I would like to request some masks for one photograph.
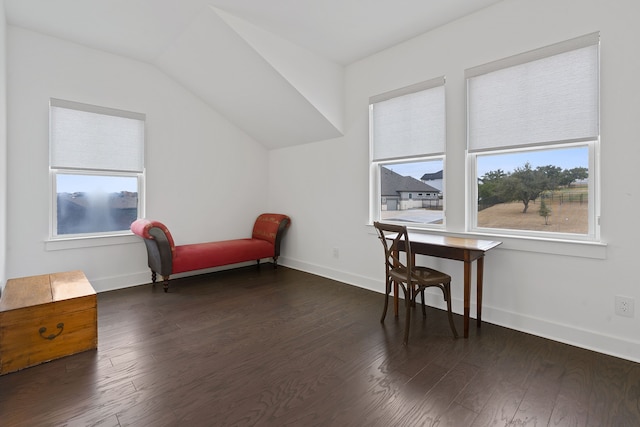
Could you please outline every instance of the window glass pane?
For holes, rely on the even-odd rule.
[[[444,219],[443,210],[443,159],[424,160],[404,163],[380,164],[380,219],[415,223],[432,224],[442,224]]]
[[[138,176],[122,176],[63,174],[59,173],[55,175],[57,198],[57,235],[109,232],[129,230],[130,224],[136,220],[138,212]]]
[[[590,203],[589,174],[589,148],[586,144],[573,147],[497,153],[477,155],[476,159],[477,175],[477,227],[489,228],[577,234],[588,234],[589,230]]]

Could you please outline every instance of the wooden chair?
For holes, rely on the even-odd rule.
[[[406,226],[387,224],[374,221],[374,225],[377,230],[385,251],[386,279],[385,302],[381,320],[383,324],[386,315],[391,287],[394,282],[401,286],[404,294],[406,310],[405,319],[405,327],[403,344],[407,345],[408,341],[411,312],[411,308],[415,303],[415,298],[419,292],[421,296],[423,317],[426,317],[424,290],[429,287],[437,287],[442,291],[446,302],[449,322],[454,338],[458,337],[453,318],[451,305],[450,276],[442,272],[427,267],[415,266],[408,234]],[[400,252],[406,252],[404,263],[400,256]]]

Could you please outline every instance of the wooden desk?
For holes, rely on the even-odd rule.
[[[464,262],[464,337],[468,339],[469,333],[470,299],[472,270],[472,263],[477,260],[477,281],[476,285],[477,295],[477,316],[476,321],[478,329],[481,325],[482,296],[483,284],[484,254],[499,245],[503,242],[463,238],[451,237],[413,232],[409,234],[413,255],[418,254],[456,260]],[[394,303],[395,315],[398,316],[398,288],[396,283],[394,289]]]

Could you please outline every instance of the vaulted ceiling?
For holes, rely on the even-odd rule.
[[[346,65],[502,0],[188,0],[5,0],[7,23],[152,64],[179,82],[255,139],[271,149],[338,137],[343,133],[343,70]]]

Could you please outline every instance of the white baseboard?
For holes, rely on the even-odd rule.
[[[96,292],[103,292],[141,285],[151,283],[151,272],[148,268],[143,271],[131,274],[98,278],[90,278],[91,283]],[[201,270],[193,272],[188,272],[171,275],[171,279],[175,279],[197,275],[206,274],[212,272],[238,268],[247,266],[256,265],[255,261],[241,263]],[[162,286],[162,278],[159,274],[156,281]],[[265,258],[264,262],[269,262]]]
[[[291,268],[334,280],[362,288],[378,292],[384,289],[384,281],[344,272],[339,270],[333,269],[318,265],[287,258],[280,257],[278,261],[278,265],[282,265]]]
[[[640,341],[633,341],[619,337],[607,335],[594,331],[569,325],[552,322],[547,320],[510,312],[483,305],[482,320],[494,324],[578,347],[640,363]],[[473,314],[476,307],[472,307]]]

